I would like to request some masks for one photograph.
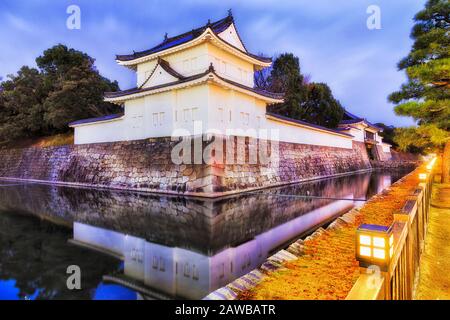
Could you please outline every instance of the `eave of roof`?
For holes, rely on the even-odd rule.
[[[363,118],[361,118],[345,110],[344,113],[344,119],[340,121],[340,124],[355,124],[363,122],[368,126],[373,128],[379,131],[383,131],[383,128],[379,127]]]
[[[218,36],[218,34],[227,29],[234,21],[233,17],[230,15],[227,17],[212,23],[208,23],[203,26],[177,36],[165,39],[163,42],[150,49],[139,52],[135,52],[132,54],[120,55],[116,55],[116,61],[129,65],[132,61],[151,55],[175,48],[181,45],[186,44],[202,36],[208,29],[222,41],[232,48],[249,57],[264,63],[271,63],[272,59],[267,57],[262,57],[248,52],[243,43],[238,32],[236,31],[245,49],[243,50],[227,42]]]
[[[318,125],[313,124],[303,121],[291,118],[277,114],[269,112],[266,112],[266,115],[272,117],[288,122],[292,122],[291,123],[300,125],[305,127],[309,127],[320,131],[324,131],[339,135],[345,136],[351,138],[355,137],[354,136],[350,134],[342,132],[339,130],[332,129],[328,128]]]
[[[119,119],[125,115],[122,113],[117,113],[119,114],[114,114],[102,116],[101,117],[91,118],[74,121],[68,124],[70,127],[93,123],[100,122],[110,121]]]
[[[212,64],[206,71],[201,73],[180,79],[176,81],[171,82],[155,86],[144,88],[141,87],[137,88],[133,88],[128,90],[115,92],[109,92],[105,93],[105,100],[108,101],[114,102],[126,100],[127,99],[116,99],[119,98],[133,98],[129,96],[137,94],[151,93],[153,91],[160,89],[168,88],[182,84],[192,82],[196,80],[199,80],[205,77],[205,81],[210,80],[209,76],[213,76],[217,79],[229,85],[246,92],[252,93],[259,96],[273,100],[271,103],[282,102],[283,95],[253,88],[241,84],[220,76],[215,72]]]

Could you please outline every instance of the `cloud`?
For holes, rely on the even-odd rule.
[[[300,58],[303,73],[312,75],[312,81],[327,82],[339,100],[350,110],[373,121],[382,121],[394,124],[409,124],[410,120],[397,117],[392,113],[392,106],[386,100],[387,94],[399,88],[404,79],[404,74],[396,70],[396,63],[410,50],[411,42],[408,36],[412,26],[412,17],[424,5],[425,0],[414,1],[406,0],[378,0],[377,3],[381,8],[383,30],[370,31],[366,28],[367,8],[374,0],[245,0],[214,1],[206,0],[128,0],[125,5],[123,1],[97,1],[79,0],[75,3],[80,6],[82,15],[82,30],[69,30],[65,27],[66,9],[74,1],[32,0],[25,1],[3,0],[0,4],[0,17],[3,21],[0,36],[3,42],[0,54],[0,76],[15,72],[23,65],[34,65],[34,59],[50,46],[61,43],[86,52],[96,59],[96,65],[101,73],[109,78],[118,80],[123,89],[135,86],[135,75],[129,70],[117,65],[113,58],[115,54],[147,49],[161,41],[165,32],[175,35],[204,24],[209,19],[218,19],[226,16],[228,8],[232,8],[240,34],[251,52],[273,55],[284,52],[292,52]]]

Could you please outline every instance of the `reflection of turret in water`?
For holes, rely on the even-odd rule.
[[[183,248],[166,246],[150,242],[144,239],[76,222],[74,226],[74,237],[75,243],[84,244],[110,252],[123,257],[125,263],[124,276],[136,280],[158,292],[174,297],[193,299],[199,299],[211,292],[231,282],[235,279],[251,271],[261,265],[275,250],[309,230],[335,216],[346,212],[352,208],[352,202],[344,200],[334,201],[275,227],[251,239],[236,246],[231,246],[211,255],[201,253]]]

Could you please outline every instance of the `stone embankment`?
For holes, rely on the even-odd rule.
[[[233,138],[224,140],[224,146],[231,142],[234,154],[243,157],[245,162],[232,164],[208,163],[194,164],[174,164],[170,154],[177,143],[168,138],[159,138],[136,141],[40,148],[0,150],[0,177],[95,187],[126,189],[173,194],[213,197],[255,189],[263,188],[370,169],[371,165],[364,144],[353,143],[353,149],[286,143],[280,142],[277,154],[272,154],[269,163],[261,163],[259,156],[255,164],[249,161],[253,140]],[[211,143],[212,139],[202,142],[203,151]],[[260,141],[256,141],[258,146]]]

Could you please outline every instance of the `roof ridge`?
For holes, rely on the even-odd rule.
[[[214,22],[210,22],[210,20],[205,24],[199,27],[192,29],[191,31],[185,32],[176,36],[172,37],[168,37],[167,40],[164,41],[160,44],[162,44],[165,42],[169,42],[172,40],[174,40],[189,34],[194,32],[198,32],[202,30],[217,24],[219,24],[219,22],[224,22],[230,19],[231,22],[234,22],[234,20],[232,16],[226,16],[227,17],[218,20]]]
[[[185,76],[181,74],[171,67],[169,62],[159,57],[158,60],[159,66],[160,64],[162,68],[171,75],[179,79],[182,79],[186,78]]]
[[[205,30],[209,27],[220,25],[220,23],[229,22],[233,24],[234,20],[233,16],[227,15],[226,17],[218,20],[214,22],[210,22],[210,20],[205,24],[199,27],[195,28],[191,30],[175,36],[171,37],[165,37],[164,41],[156,45],[149,49],[141,51],[135,52],[133,49],[133,54],[123,55],[116,55],[116,58],[123,56],[129,56],[134,55],[132,56],[140,57],[141,55],[145,56],[147,52],[150,52],[158,48],[163,46],[163,45],[187,36],[192,34],[196,37],[200,35],[200,32]]]

